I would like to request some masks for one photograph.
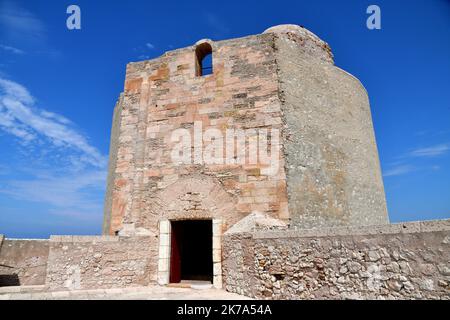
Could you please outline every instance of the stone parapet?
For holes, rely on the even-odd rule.
[[[4,239],[4,236],[0,236],[0,286],[16,286],[41,285],[45,283],[47,261],[49,252],[49,240]]]
[[[306,231],[239,233],[225,235],[223,246],[224,257],[223,266],[224,287],[229,291],[256,298],[269,299],[450,299],[450,220],[437,221],[417,222],[366,228],[347,228]]]
[[[102,236],[52,236],[50,242],[50,249],[47,267],[46,284],[50,289],[67,289],[71,290],[84,289],[141,286],[156,283],[157,261],[158,254],[157,249],[158,237],[124,237]]]

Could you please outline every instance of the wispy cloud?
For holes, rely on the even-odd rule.
[[[433,145],[425,147],[417,148],[411,151],[405,153],[399,156],[395,157],[396,161],[388,165],[389,169],[386,170],[383,175],[384,177],[397,176],[408,174],[412,172],[421,171],[436,171],[441,169],[441,166],[436,164],[430,163],[429,159],[434,159],[436,157],[444,155],[450,151],[450,145],[448,144],[445,143],[441,144]]]
[[[4,165],[1,165],[0,163],[0,175],[4,175],[9,173],[10,172],[8,167]]]
[[[64,117],[55,113],[35,107],[36,102],[35,99],[23,85],[7,79],[0,78],[0,128],[9,133],[26,142],[30,142],[39,139],[44,139],[48,142],[57,147],[61,147],[70,148],[81,153],[81,158],[93,165],[99,167],[105,167],[106,159],[95,147],[91,146],[85,137],[70,126],[71,122]]]
[[[7,194],[17,199],[21,200],[45,203],[52,205],[59,208],[76,208],[86,210],[91,210],[98,207],[98,203],[93,203],[90,194],[93,190],[97,190],[102,189],[106,179],[106,172],[102,170],[87,170],[85,172],[63,176],[56,175],[52,172],[48,172],[44,174],[38,173],[34,179],[22,180],[12,180],[8,182],[8,189],[0,189],[3,194]]]
[[[52,215],[65,217],[69,219],[81,221],[98,221],[102,215],[103,203],[103,194],[106,181],[106,170],[86,170],[81,172],[75,173],[66,172],[65,174],[57,174],[50,172],[44,175],[38,173],[36,176],[29,179],[15,180],[10,180],[0,185],[0,193],[22,202],[39,203],[45,205],[48,213]]]
[[[407,174],[416,170],[416,168],[410,165],[400,164],[401,165],[396,165],[391,167],[390,169],[386,170],[383,174],[384,177],[396,176],[403,175]]]
[[[420,148],[416,149],[409,153],[410,156],[417,157],[433,157],[445,154],[446,153],[450,150],[450,146],[446,144],[439,144],[441,145],[429,146],[431,147]]]
[[[37,102],[26,87],[14,81],[0,77],[0,131],[15,137],[21,143],[14,146],[23,149],[17,153],[24,157],[25,165],[12,163],[0,180],[0,193],[18,201],[45,204],[48,213],[67,217],[72,219],[91,220],[98,221],[102,213],[103,198],[106,176],[106,157],[96,148],[90,144],[86,136],[77,130],[73,122],[60,114],[37,107]],[[0,165],[0,174],[3,169]]]
[[[47,57],[51,59],[56,59],[60,58],[62,54],[60,50],[53,48],[49,42],[48,29],[43,20],[16,1],[6,0],[0,0],[0,38],[2,42],[0,49],[17,55],[32,54]]]
[[[14,54],[21,55],[25,54],[25,52],[23,50],[10,46],[0,44],[0,49]]]
[[[138,54],[137,57],[140,60],[147,60],[151,58],[150,54],[149,56],[149,51],[152,51],[156,49],[156,46],[152,43],[148,42],[143,45],[140,45],[134,48],[132,50]]]
[[[45,42],[47,37],[47,31],[44,23],[32,13],[19,5],[16,2],[5,0],[0,3],[0,29],[5,38],[31,42],[35,44]]]
[[[210,12],[207,12],[203,15],[205,16],[205,20],[206,22],[215,34],[216,35],[220,37],[225,35],[229,33],[230,29],[228,25],[223,21],[217,15]]]

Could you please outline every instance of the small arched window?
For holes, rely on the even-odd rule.
[[[196,48],[195,52],[196,64],[196,76],[203,76],[208,75],[213,73],[213,63],[212,48],[210,44],[206,42],[199,44]]]

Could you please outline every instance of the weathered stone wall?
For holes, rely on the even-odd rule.
[[[275,43],[283,118],[285,124],[283,143],[283,150],[285,154],[288,198],[290,216],[292,224],[304,229],[356,225],[376,225],[388,223],[388,219],[382,178],[367,92],[357,79],[334,65],[330,49],[327,44],[307,30],[294,26],[278,26],[265,31],[277,34]]]
[[[294,231],[225,234],[223,246],[223,258],[224,286],[228,291],[243,294],[251,297],[273,299],[450,299],[450,220],[358,228],[343,228]]]
[[[218,130],[225,136],[226,128],[247,129],[281,129],[281,118],[273,34],[267,34],[216,42],[208,41],[213,49],[214,74],[198,77],[195,72],[195,46],[171,51],[156,59],[128,64],[127,69],[125,90],[123,95],[119,138],[117,144],[117,162],[113,185],[110,235],[119,230],[125,233],[157,234],[157,227],[159,219],[218,218],[223,219],[226,229],[253,211],[263,212],[282,219],[288,219],[286,188],[283,159],[280,159],[280,170],[275,176],[264,173],[265,166],[251,164],[241,165],[197,163],[190,165],[172,163],[171,154],[177,142],[171,140],[172,133],[177,129],[188,129],[193,136],[197,123],[201,124],[200,132],[213,128]],[[209,143],[204,142],[203,150]],[[192,158],[197,159],[198,151]],[[249,139],[257,139],[254,135]]]
[[[104,209],[103,234],[107,235],[110,233],[111,221],[112,199],[112,195],[114,187],[115,175],[117,160],[118,143],[120,127],[121,117],[122,99],[122,95],[120,95],[119,99],[114,109],[113,116],[110,141],[108,172],[107,184],[106,189],[104,205]]]
[[[382,180],[367,94],[358,80],[335,66],[330,47],[311,32],[298,26],[284,25],[270,28],[263,34],[222,41],[201,40],[197,45],[168,52],[156,59],[128,64],[124,92],[117,107],[120,112],[115,115],[108,185],[105,209],[104,233],[112,235],[119,231],[124,235],[158,235],[157,226],[160,219],[223,219],[226,229],[249,214],[256,212],[266,214],[305,229],[335,226],[384,224],[388,221]],[[187,129],[191,134],[191,141],[195,141],[195,132],[203,133],[208,129],[215,129],[225,137],[226,129],[277,129],[282,133],[280,142],[270,141],[281,149],[279,161],[280,169],[276,175],[267,174],[267,167],[260,164],[203,164],[199,149],[205,150],[211,143],[205,140],[199,148],[193,148],[192,165],[173,163],[171,155],[178,141],[172,141],[172,133],[178,129]],[[204,76],[196,76],[196,46],[205,42],[212,46],[214,73]],[[248,140],[256,140],[256,134]]]
[[[19,285],[40,285],[45,284],[47,261],[49,250],[49,244],[48,240],[29,240],[7,239],[3,239],[3,236],[0,236],[0,286]]]
[[[50,289],[68,288],[73,289],[106,288],[145,285],[156,283],[157,269],[157,245],[153,243],[159,240],[153,237],[135,237],[131,238],[102,236],[52,236],[50,240],[50,251],[48,261],[46,284]]]

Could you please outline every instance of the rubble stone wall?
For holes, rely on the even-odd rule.
[[[5,239],[0,234],[0,286],[13,286],[42,285],[45,283],[47,262],[49,251],[49,240],[33,240]]]
[[[52,236],[50,240],[50,251],[48,261],[46,284],[50,289],[59,289],[63,288],[76,289],[83,289],[106,288],[146,285],[150,283],[156,283],[157,267],[157,250],[157,243],[158,239],[153,237],[136,237],[130,238],[103,236]]]
[[[328,229],[310,231],[258,232],[225,235],[223,245],[223,256],[224,287],[228,291],[264,299],[450,299],[450,220],[444,220],[373,227]]]

